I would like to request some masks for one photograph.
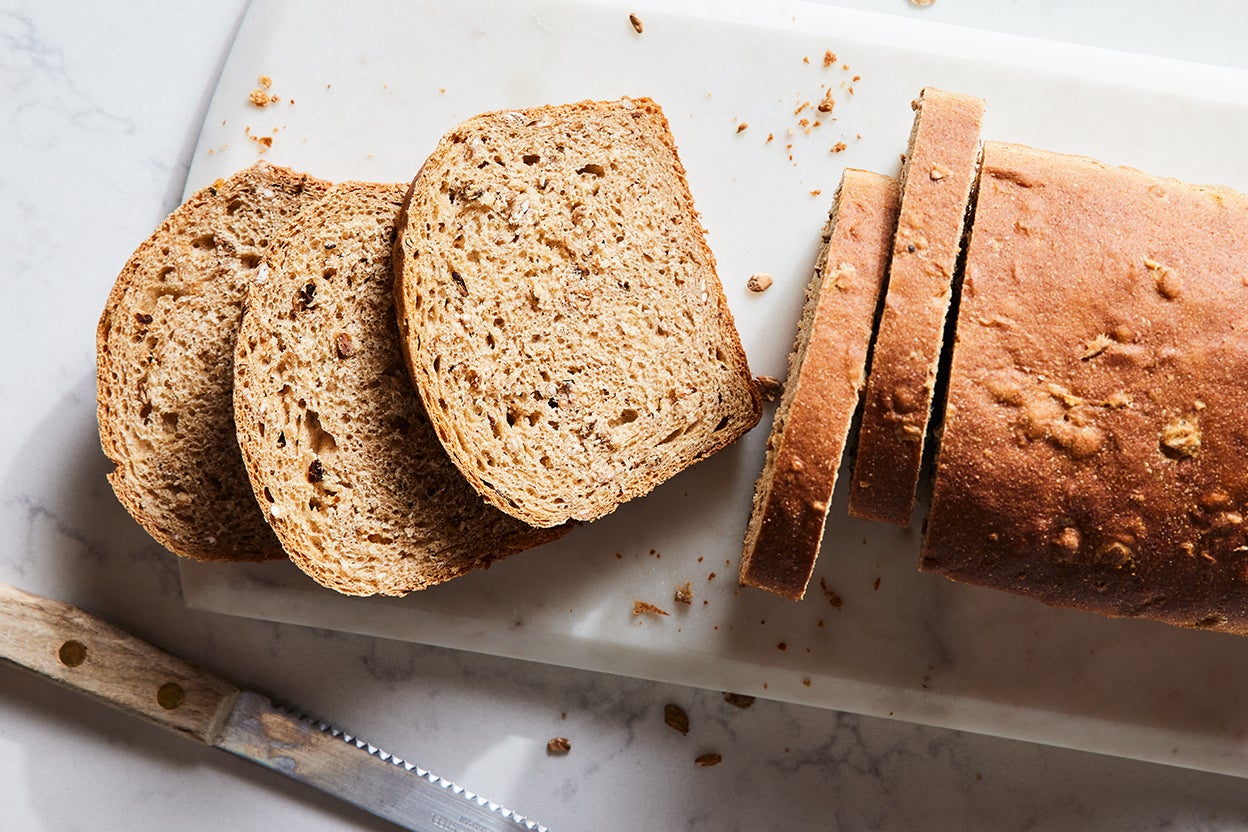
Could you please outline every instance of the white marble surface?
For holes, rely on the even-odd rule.
[[[128,519],[108,490],[94,425],[93,330],[105,293],[129,252],[178,201],[208,98],[243,9],[242,2],[78,4],[4,1],[0,6],[0,228],[6,324],[0,328],[0,408],[10,441],[0,446],[0,581],[72,602],[236,680],[292,702],[560,830],[913,829],[1241,829],[1248,825],[1248,790],[1242,780],[760,700],[746,711],[725,704],[718,693],[188,610],[182,605],[176,563]],[[225,755],[195,746],[0,664],[0,830],[288,828],[315,830],[387,828],[364,815]],[[1166,55],[1243,67],[1236,2],[1212,2],[941,0],[926,10],[899,0],[846,0],[844,4]],[[663,725],[662,706],[670,701],[688,709],[692,730],[684,737]],[[545,740],[560,734],[573,742],[568,757],[546,757]],[[692,758],[711,750],[724,756],[719,767],[697,768]]]

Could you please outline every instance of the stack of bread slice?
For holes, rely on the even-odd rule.
[[[110,295],[97,332],[98,411],[103,448],[116,467],[110,478],[125,508],[164,546],[185,557],[226,561],[287,556],[318,583],[349,595],[400,595],[430,586],[564,534],[574,523],[596,520],[733,442],[759,422],[761,405],[666,119],[650,99],[624,99],[484,114],[448,132],[410,184],[328,183],[262,162],[192,196],[131,258]]]
[[[909,526],[923,460],[930,460],[933,494],[921,545],[920,568],[952,578],[1112,617],[1145,617],[1180,626],[1248,634],[1248,421],[1243,420],[1248,358],[1248,198],[1225,188],[1191,185],[1079,157],[979,139],[982,101],[927,89],[919,101],[891,244],[891,262],[872,336],[862,297],[841,297],[832,275],[871,246],[877,259],[887,244],[850,195],[861,189],[862,174],[847,171],[793,352],[785,397],[774,422],[742,559],[741,582],[796,599],[802,597],[813,568],[849,420],[864,384],[845,384],[817,357],[832,349],[871,355],[849,502],[850,514]],[[863,228],[848,244],[837,233],[845,223]],[[819,420],[794,415],[818,409]]]

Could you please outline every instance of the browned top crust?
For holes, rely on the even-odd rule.
[[[666,119],[655,101],[626,98],[484,114],[459,125],[444,137],[413,181],[395,250],[397,312],[409,368],[439,438],[468,481],[493,505],[528,524],[543,527],[596,519],[739,438],[759,421],[762,407]]]
[[[807,299],[790,363],[787,384],[773,421],[764,469],[758,480],[740,568],[740,582],[796,600],[803,598],[819,552],[826,518],[849,429],[865,380],[865,368],[878,300],[884,284],[897,215],[899,192],[895,178],[860,170],[846,169],[832,210],[816,272],[807,289]]]
[[[1179,625],[1248,634],[1248,419],[1248,339],[1248,198],[1227,189],[1188,185],[1091,160],[991,142],[985,146],[981,183],[967,261],[932,508],[920,566],[953,578],[1112,616],[1143,616]]]
[[[908,526],[913,508],[945,326],[967,210],[975,180],[984,102],[976,97],[925,88],[916,104],[916,116],[902,181],[902,198],[884,307],[876,336],[849,499],[849,512],[854,516]]]
[[[263,161],[199,191],[178,207],[134,253],[113,285],[97,328],[97,401],[101,446],[115,467],[108,477],[120,502],[159,543],[181,556],[204,560],[258,560],[281,557],[283,553],[254,500],[236,443],[231,396],[233,350],[247,288],[270,242],[291,219],[325,192],[326,182]]]

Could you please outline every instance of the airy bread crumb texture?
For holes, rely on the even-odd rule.
[[[759,421],[760,402],[665,119],[658,105],[647,99],[621,99],[487,114],[471,119],[446,135],[413,182],[395,253],[400,324],[412,373],[439,437],[465,476],[493,505],[537,527],[598,518],[732,442]]]
[[[452,465],[433,432],[403,364],[394,312],[391,250],[406,185],[338,184],[275,243],[260,278],[253,285],[238,342],[235,394],[239,439],[255,494],[292,561],[321,584],[343,593],[400,595],[450,579],[506,555],[559,536],[565,529],[536,530],[485,504]]]
[[[193,194],[131,256],[112,289],[97,329],[97,379],[98,419],[103,450],[116,467],[108,477],[121,503],[158,542],[179,555],[202,560],[260,560],[282,556],[281,549],[254,502],[237,446],[231,399],[233,350],[246,291],[271,241],[292,218],[321,197],[328,183],[262,162]]]

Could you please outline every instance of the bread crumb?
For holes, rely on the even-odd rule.
[[[748,122],[742,122],[737,125],[736,130],[738,134],[745,131],[749,126]]]
[[[694,759],[695,764],[701,767],[709,767],[717,765],[722,761],[722,756],[717,753],[707,753],[698,756]]]
[[[258,82],[260,86],[264,89],[269,89],[272,85],[272,80],[270,76],[261,74],[258,78]]]
[[[837,55],[828,49],[823,56],[823,67],[827,68],[833,65],[837,62]]]
[[[821,195],[822,191],[821,189],[814,189],[809,192],[811,197],[817,197]]]
[[[807,687],[810,687],[813,681],[808,677],[802,679],[802,684]]]
[[[811,102],[807,101],[803,101],[794,111],[794,116],[800,115],[807,107],[811,106]]]
[[[562,756],[567,755],[570,751],[571,745],[569,740],[565,737],[553,737],[548,741],[546,749],[549,756]]]
[[[783,651],[787,650],[787,642],[780,642],[776,645],[778,650]]]
[[[772,286],[774,282],[773,276],[768,273],[759,272],[750,276],[747,281],[747,289],[752,292],[759,293],[764,292]]]
[[[676,585],[673,598],[674,602],[689,605],[693,602],[693,594],[691,586],[691,582],[687,581]]]
[[[641,34],[643,31],[643,24],[640,18],[635,13],[629,13],[629,21],[636,33]]]
[[[834,108],[836,103],[831,89],[827,89],[823,98],[817,106],[818,111],[824,113],[830,113]]]
[[[723,695],[724,701],[731,705],[743,709],[751,707],[755,702],[755,696],[726,692]]]
[[[825,578],[820,577],[820,588],[832,607],[839,608],[843,606],[843,599],[832,589],[828,585]]]
[[[755,381],[759,389],[760,395],[765,402],[773,402],[779,399],[783,392],[783,383],[774,377],[765,375],[756,376]]]
[[[770,143],[774,141],[774,133],[769,133],[766,139],[765,143]],[[1248,277],[1245,277],[1246,285],[1248,285]]]
[[[667,726],[686,736],[689,732],[689,718],[687,712],[680,706],[673,703],[670,703],[664,706],[664,721]]]
[[[646,614],[667,616],[670,614],[661,608],[649,602],[638,600],[633,601],[633,615],[638,616]]]
[[[847,149],[846,143],[842,141],[838,141],[830,150],[831,153],[841,153]]]
[[[936,0],[911,0],[912,5],[923,7],[929,6],[933,4]]]

